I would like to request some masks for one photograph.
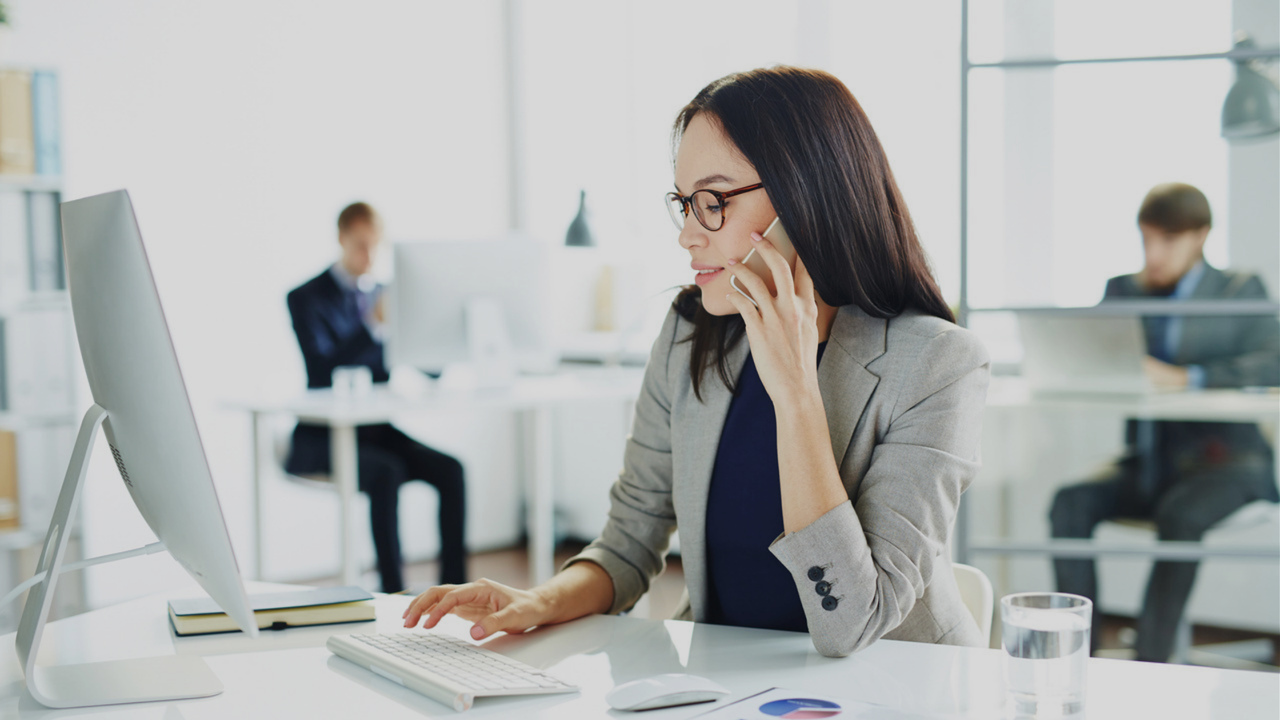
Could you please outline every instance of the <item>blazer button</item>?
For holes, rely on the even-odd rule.
[[[824,610],[833,611],[837,608],[838,601],[835,597],[828,595],[822,599],[822,606]]]
[[[812,566],[808,571],[808,577],[810,581],[817,582],[822,580],[825,574],[823,568],[816,566]]]
[[[816,593],[822,596],[829,596],[831,589],[831,583],[824,581],[820,581],[815,586]]]

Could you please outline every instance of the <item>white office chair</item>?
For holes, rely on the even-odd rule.
[[[994,611],[994,594],[992,585],[986,575],[978,568],[963,564],[953,563],[954,574],[963,601],[977,623],[981,635],[990,642]]]

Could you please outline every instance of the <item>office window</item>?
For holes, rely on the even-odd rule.
[[[1070,65],[1049,69],[975,69],[970,76],[970,155],[969,298],[971,306],[1088,305],[1100,300],[1107,278],[1141,269],[1141,240],[1134,220],[1142,198],[1153,185],[1174,180],[1198,186],[1210,200],[1216,222],[1205,251],[1212,265],[1228,265],[1227,144],[1220,136],[1221,103],[1233,78],[1232,64],[1223,60]],[[1230,3],[1197,3],[1195,12],[1180,12],[1147,2],[1109,3],[1107,13],[1090,13],[1091,3],[1044,4],[1039,16],[1010,13],[1002,17],[1004,53],[993,52],[994,34],[988,27],[979,31],[978,61],[998,57],[1125,57],[1188,52],[1220,52],[1230,45]],[[1126,34],[1135,41],[1130,48],[1121,43]]]

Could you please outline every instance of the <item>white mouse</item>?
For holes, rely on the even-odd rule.
[[[672,673],[628,682],[618,686],[608,693],[606,700],[611,707],[618,710],[637,711],[712,701],[728,695],[730,691],[709,679],[690,674]]]

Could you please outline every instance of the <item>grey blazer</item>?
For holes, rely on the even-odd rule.
[[[817,374],[836,462],[850,499],[800,531],[777,538],[769,548],[796,581],[815,649],[827,656],[844,656],[884,638],[986,647],[961,598],[953,574],[948,543],[960,496],[978,472],[981,417],[989,378],[989,356],[975,335],[941,319],[910,311],[890,320],[872,318],[854,305],[839,309]],[[689,370],[691,323],[670,312],[650,355],[620,476],[612,487],[610,516],[600,538],[565,564],[592,560],[613,579],[614,613],[629,609],[647,590],[651,579],[662,573],[671,535],[679,527],[687,599],[676,617],[705,622],[707,615],[705,516],[714,460],[732,396],[715,372],[707,372],[702,385],[703,403],[694,396]],[[730,353],[729,366],[739,372],[750,350],[745,336]],[[819,595],[809,574],[820,567],[834,602]]]

